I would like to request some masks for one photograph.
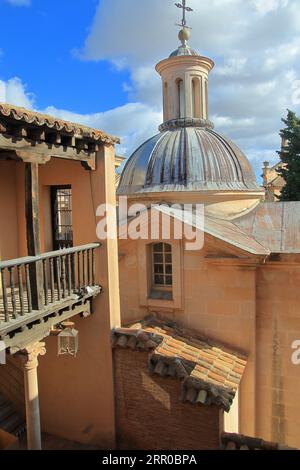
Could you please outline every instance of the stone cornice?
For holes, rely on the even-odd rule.
[[[159,131],[162,132],[179,128],[193,127],[214,129],[214,124],[209,120],[198,118],[191,118],[187,117],[185,118],[173,119],[165,122],[160,125],[159,127]]]
[[[258,256],[251,258],[224,257],[210,256],[205,256],[205,262],[216,266],[225,268],[235,266],[244,268],[255,269],[265,263],[266,257],[262,256]]]
[[[158,73],[161,74],[165,68],[176,66],[180,63],[182,65],[191,65],[202,66],[208,73],[212,70],[215,64],[212,60],[206,57],[202,56],[189,55],[180,56],[170,57],[161,61],[157,64],[155,68]]]

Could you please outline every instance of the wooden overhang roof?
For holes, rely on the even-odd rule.
[[[99,146],[104,144],[113,145],[120,143],[119,138],[110,135],[100,130],[88,127],[34,111],[8,104],[0,103],[0,151],[6,153],[10,152],[19,158],[24,161],[32,161],[34,154],[34,160],[40,163],[44,163],[54,157],[78,160],[86,163],[89,168],[95,169],[95,156]]]

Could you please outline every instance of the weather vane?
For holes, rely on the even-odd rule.
[[[186,12],[193,12],[193,9],[187,6],[186,5],[186,0],[182,0],[182,3],[175,3],[175,6],[183,10],[183,16],[181,24],[178,24],[176,25],[185,28],[190,29],[192,29],[187,26],[186,16]]]

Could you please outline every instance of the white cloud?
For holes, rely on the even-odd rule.
[[[117,151],[122,155],[130,155],[135,149],[135,148],[154,134],[158,132],[158,126],[162,121],[162,113],[145,104],[139,103],[129,103],[125,105],[108,111],[91,114],[81,114],[72,112],[68,110],[58,109],[52,106],[42,110],[38,109],[38,111],[71,121],[80,123],[87,126],[102,129],[121,138],[122,142]],[[19,78],[13,78],[7,81],[0,80],[0,101],[29,109],[35,109],[35,95],[26,91],[26,87]]]
[[[220,64],[215,70],[215,74],[216,74],[223,77],[227,77],[240,76],[240,74],[246,70],[247,62],[247,58],[243,57],[239,57],[235,58],[233,57],[229,57],[231,58],[226,58],[223,65]]]
[[[0,80],[0,102],[3,102],[31,109],[34,104],[34,96],[32,93],[28,93],[25,86],[19,78],[15,77],[10,79],[7,81]]]
[[[31,0],[5,0],[9,3],[14,6],[30,6],[31,4]]]
[[[196,11],[189,15],[189,22],[193,28],[190,43],[200,53],[213,59],[217,65],[210,75],[210,115],[216,126],[216,130],[226,134],[236,142],[251,160],[258,173],[263,159],[277,159],[276,151],[280,146],[279,130],[282,126],[281,119],[286,113],[288,107],[300,113],[300,103],[295,103],[295,84],[300,78],[300,17],[299,0],[212,0],[203,2],[190,0],[189,4]],[[76,55],[87,60],[108,60],[119,70],[127,67],[132,78],[122,86],[128,94],[129,104],[110,111],[88,115],[80,115],[50,107],[46,111],[59,116],[100,128],[122,137],[122,152],[129,156],[135,147],[154,134],[162,119],[162,103],[160,78],[154,69],[156,63],[170,54],[178,45],[174,23],[178,22],[180,12],[173,6],[174,1],[148,0],[110,0],[109,9],[104,1],[99,2],[91,30],[82,49]],[[20,86],[15,86],[17,101],[28,102],[32,106],[32,98]]]
[[[58,117],[64,119],[81,123],[87,126],[105,130],[105,131],[121,138],[121,145],[118,149],[119,154],[129,156],[136,148],[139,145],[150,137],[158,132],[158,124],[162,122],[162,116],[161,112],[156,111],[144,104],[138,103],[130,103],[125,105],[105,112],[86,115],[78,114],[65,110],[60,110],[53,107],[48,107],[44,112]]]
[[[216,130],[225,133],[239,144],[258,170],[258,155],[261,154],[261,162],[268,156],[277,159],[276,151],[280,146],[279,130],[282,126],[281,119],[285,114],[288,107],[300,113],[300,105],[293,99],[296,81],[300,79],[300,17],[299,0],[212,0],[205,2],[190,0],[189,4],[194,9],[194,13],[189,15],[189,23],[193,28],[190,43],[199,52],[212,58],[217,64],[210,77],[210,115],[216,126]],[[155,63],[168,56],[178,43],[173,25],[178,21],[180,13],[173,6],[173,2],[157,0],[126,0],[111,0],[109,9],[100,1],[90,33],[86,40],[82,53],[86,60],[109,60],[120,67],[127,67],[131,74],[131,83],[123,84],[131,99],[135,99],[156,111],[160,109],[162,104],[160,80],[154,69]],[[138,119],[135,124],[141,128]]]
[[[260,15],[264,15],[271,12],[276,10],[281,7],[286,7],[289,1],[290,0],[252,0],[252,2],[257,11]]]

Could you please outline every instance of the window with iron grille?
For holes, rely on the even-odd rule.
[[[53,233],[53,241],[54,249],[57,249],[71,247],[73,246],[73,237],[72,214],[72,191],[71,186],[62,186],[58,187],[51,187],[52,205]]]
[[[172,248],[170,244],[164,243],[157,243],[152,245],[152,268],[153,282],[153,286],[157,288],[171,288],[173,284],[173,277],[172,254]]]

